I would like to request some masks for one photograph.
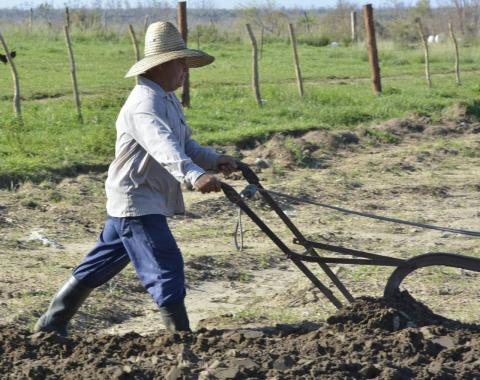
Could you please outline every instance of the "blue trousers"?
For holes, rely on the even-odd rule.
[[[73,271],[73,276],[80,282],[92,288],[98,287],[108,281],[117,274],[131,261],[142,284],[160,307],[181,302],[185,296],[184,268],[182,255],[170,230],[165,215],[145,215],[144,216],[119,218],[109,216],[95,246],[86,256],[77,268]]]

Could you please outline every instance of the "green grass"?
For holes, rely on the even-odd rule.
[[[322,128],[329,129],[353,129],[360,125],[367,126],[386,119],[405,116],[414,113],[427,114],[438,118],[444,108],[455,103],[465,103],[473,114],[477,114],[480,80],[476,72],[480,51],[477,47],[461,48],[463,86],[457,86],[454,81],[451,47],[447,44],[433,47],[432,58],[433,89],[429,90],[424,81],[421,49],[401,49],[390,43],[381,43],[379,47],[384,89],[382,96],[372,96],[366,50],[361,45],[336,48],[299,45],[299,52],[305,83],[305,99],[300,99],[297,93],[290,46],[277,42],[265,45],[260,65],[261,93],[265,103],[261,109],[256,106],[250,86],[251,68],[251,50],[247,43],[213,43],[200,46],[218,58],[211,66],[191,71],[191,88],[192,108],[186,111],[195,138],[202,143],[220,145],[237,143],[254,139],[262,140],[274,133]],[[20,75],[24,126],[15,123],[11,95],[12,81],[7,66],[0,66],[0,184],[5,185],[25,178],[40,179],[56,173],[61,174],[74,173],[78,168],[104,167],[113,158],[116,116],[135,81],[122,78],[133,62],[133,51],[126,33],[103,35],[73,33],[73,38],[85,124],[77,123],[71,89],[68,61],[61,33],[41,32],[30,35],[16,31],[3,33],[10,47],[17,50],[16,64]]]

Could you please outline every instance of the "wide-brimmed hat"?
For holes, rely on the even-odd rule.
[[[194,68],[208,65],[214,61],[214,57],[202,51],[193,49],[188,49],[178,30],[169,22],[155,22],[150,25],[146,32],[145,39],[144,58],[134,64],[126,74],[126,78],[139,75],[144,73],[150,69],[163,63],[176,59],[185,58],[187,67]]]

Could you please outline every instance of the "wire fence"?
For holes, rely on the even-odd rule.
[[[161,9],[147,15],[114,13],[109,17],[107,11],[102,14],[93,12],[84,20],[76,12],[66,12],[62,17],[57,13],[43,21],[35,20],[32,15],[19,26],[15,21],[5,28],[8,42],[12,51],[18,52],[17,58],[19,75],[21,79],[22,99],[31,100],[61,97],[72,93],[67,57],[61,27],[67,20],[71,25],[72,45],[76,55],[80,93],[84,96],[106,93],[121,93],[131,88],[132,82],[123,80],[123,74],[138,57],[134,57],[129,42],[129,25],[136,33],[139,49],[143,50],[143,39],[147,24],[159,20],[176,22],[175,10]],[[296,80],[303,96],[303,80],[307,83],[327,81],[344,81],[369,80],[367,45],[359,31],[361,25],[351,13],[351,40],[343,43],[312,38],[314,32],[307,26],[309,40],[306,33],[299,33],[294,41],[291,36],[296,29],[292,23],[289,40],[264,38],[264,28],[251,28],[258,42],[256,58],[261,71],[254,84],[254,92],[258,104],[262,105],[259,88],[264,82],[269,83]],[[473,43],[456,44],[457,38],[443,35],[432,36],[424,35],[425,40],[424,47],[429,47],[428,55],[423,52],[421,43],[406,46],[389,40],[379,40],[378,47],[382,76],[387,79],[418,78],[423,76],[423,68],[428,65],[427,85],[434,83],[438,74],[444,75],[455,74],[455,80],[459,85],[461,68],[467,72],[476,70],[476,63],[480,58],[480,51]],[[285,61],[283,74],[269,77],[268,66],[277,57],[268,55],[281,45],[292,44],[294,60]],[[190,33],[189,46],[200,47],[204,44],[215,47],[216,41],[207,31],[211,24],[197,25],[195,30],[203,30],[205,35]],[[243,76],[231,81],[235,85],[248,85],[249,69],[247,48],[241,39],[248,37],[244,31],[239,40]],[[16,96],[8,89],[13,87],[8,75],[2,75],[3,69],[0,73],[0,100],[7,100]],[[320,71],[314,61],[319,58],[328,66]],[[24,41],[28,38],[35,41],[35,49],[31,49]],[[228,75],[224,77],[220,74],[216,79],[225,81]],[[56,75],[46,76],[45,71],[53,71]],[[261,66],[268,67],[264,77]],[[229,49],[228,43],[221,46]],[[264,50],[269,45],[276,47]],[[299,75],[301,66],[303,75]],[[297,41],[299,48],[296,52]],[[450,33],[454,32],[453,26]]]

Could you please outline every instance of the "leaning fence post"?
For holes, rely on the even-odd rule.
[[[429,52],[427,39],[420,19],[418,17],[415,21],[421,39],[424,52],[425,62],[425,73],[428,87],[431,88],[432,86],[431,78],[430,73],[430,67]]]
[[[262,107],[262,102],[260,94],[259,85],[258,62],[257,45],[256,40],[251,28],[250,24],[246,24],[246,28],[250,38],[252,46],[252,67],[253,69],[252,84],[255,96],[258,106]]]
[[[66,27],[67,25],[69,29],[71,25],[70,24],[70,15],[69,8],[67,7],[65,7],[65,19]]]
[[[14,110],[21,123],[22,120],[21,101],[20,96],[20,92],[19,79],[15,64],[14,64],[13,60],[10,55],[10,52],[3,37],[0,32],[0,41],[2,45],[5,52],[6,58],[10,66],[13,79],[14,87],[14,95],[13,100],[14,106]]]
[[[459,58],[459,54],[458,45],[453,29],[452,24],[450,21],[448,24],[449,29],[449,33],[453,43],[455,51],[455,66],[456,82],[459,86],[461,83],[460,77]]]
[[[77,110],[78,117],[80,122],[83,123],[83,119],[81,111],[81,106],[77,80],[76,73],[76,68],[74,56],[71,42],[69,33],[69,29],[66,24],[64,27],[65,38],[70,61],[71,77],[74,95],[74,98]]]
[[[177,24],[179,29],[186,46],[188,37],[187,16],[187,8],[186,1],[179,1],[177,5]],[[181,98],[182,100],[182,105],[185,107],[190,107],[189,76],[188,69],[184,79],[184,80]]]
[[[303,97],[304,95],[304,91],[302,78],[299,63],[295,33],[293,25],[290,22],[289,27],[290,37],[292,45],[294,61],[296,77],[300,96]]]
[[[357,15],[356,11],[352,11],[351,14],[351,38],[352,42],[356,42],[357,40]]]
[[[261,29],[260,40],[260,50],[259,59],[262,59],[263,57],[264,38],[264,28],[262,25]]]
[[[364,5],[364,13],[365,23],[368,45],[369,60],[371,68],[372,86],[374,94],[378,94],[382,92],[380,72],[378,57],[374,24],[373,9],[371,4]]]
[[[131,40],[134,51],[136,63],[137,62],[140,60],[140,54],[138,44],[133,26],[130,23],[128,27]],[[138,85],[138,76],[136,76],[136,82]]]

